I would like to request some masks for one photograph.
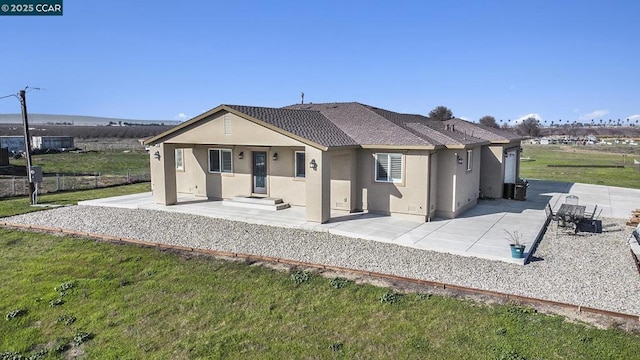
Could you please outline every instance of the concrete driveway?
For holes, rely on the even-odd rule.
[[[155,204],[151,193],[145,193],[79,202],[82,206],[103,206],[148,209],[184,213],[265,225],[323,231],[345,236],[384,242],[421,249],[502,261],[519,264],[524,264],[545,231],[547,220],[544,208],[549,204],[557,210],[567,194],[579,196],[581,206],[586,204],[588,211],[596,205],[602,210],[600,217],[628,218],[632,210],[640,207],[640,190],[605,186],[532,180],[528,189],[526,201],[499,199],[484,199],[460,217],[455,219],[435,219],[427,223],[412,221],[399,217],[365,213],[346,214],[335,213],[329,223],[323,224],[306,222],[304,207],[294,207],[278,211],[271,211],[224,206],[222,202],[181,195],[176,205],[166,206]],[[525,259],[515,259],[511,257],[508,232],[512,234],[517,232],[522,243],[526,245]]]

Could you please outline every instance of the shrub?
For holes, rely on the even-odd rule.
[[[63,304],[64,304],[64,300],[60,299],[62,298],[56,298],[58,299],[51,300],[50,303],[50,307],[54,307],[59,306]]]
[[[60,316],[56,319],[56,323],[64,322],[66,325],[70,325],[74,323],[77,320],[76,317],[65,314]]]
[[[5,315],[6,320],[10,320],[21,316],[26,315],[27,311],[23,309],[18,309],[11,311]]]
[[[60,292],[64,292],[71,289],[75,287],[75,281],[69,281],[63,283],[59,286],[55,288],[55,291]]]
[[[58,353],[62,353],[68,350],[70,346],[69,345],[66,341],[62,340],[55,344],[53,348],[52,347],[52,351]]]
[[[305,271],[296,271],[291,274],[291,278],[294,282],[294,283],[298,285],[303,283],[309,280],[310,278],[309,273]]]
[[[497,359],[502,360],[525,360],[527,359],[516,352],[511,350],[507,351],[503,351],[497,358]]]
[[[379,299],[381,303],[392,304],[399,302],[402,296],[403,295],[395,292],[388,292],[383,294],[382,294]]]
[[[73,345],[78,346],[87,341],[93,338],[93,334],[85,332],[78,332],[74,335],[73,340]]]
[[[330,281],[330,286],[336,289],[340,289],[346,287],[350,282],[350,281],[344,278],[336,277]]]
[[[0,355],[0,360],[20,360],[24,359],[24,357],[18,353],[14,352],[1,352]]]

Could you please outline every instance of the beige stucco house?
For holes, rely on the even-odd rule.
[[[504,182],[514,182],[519,176],[520,137],[512,133],[483,126],[459,119],[436,121],[422,115],[402,114],[358,103],[294,104],[284,108],[269,108],[249,106],[221,105],[144,142],[150,146],[152,190],[157,203],[171,205],[177,203],[177,193],[186,193],[209,199],[232,199],[239,196],[278,199],[293,206],[304,206],[308,221],[323,223],[328,221],[332,210],[357,211],[410,215],[427,221],[434,217],[454,218],[475,205],[479,197],[501,197]]]

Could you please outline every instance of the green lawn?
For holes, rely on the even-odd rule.
[[[133,173],[149,173],[149,155],[144,151],[136,151],[126,152],[112,150],[114,151],[85,152],[87,153],[67,152],[63,153],[41,154],[32,156],[32,164],[38,166],[42,166],[43,171],[49,173],[92,173],[121,174],[130,171]],[[16,160],[12,158],[11,163],[15,165],[26,165],[26,158]]]
[[[74,205],[79,201],[138,193],[150,191],[150,183],[137,183],[137,184],[95,189],[80,191],[55,193],[39,195],[38,200],[38,204],[45,206],[66,205]],[[46,207],[30,207],[28,197],[18,197],[16,198],[11,198],[0,201],[0,217],[15,215],[35,211],[46,210]]]
[[[524,145],[522,157],[534,160],[521,162],[520,176],[525,178],[605,185],[632,188],[640,188],[640,166],[632,164],[634,157],[640,160],[640,155],[628,154],[624,156],[620,153],[597,151],[598,147],[543,145]],[[570,167],[550,167],[547,165],[625,165],[624,168]]]
[[[464,300],[415,294],[397,296],[385,288],[334,281],[312,273],[306,281],[298,284],[294,279],[305,280],[302,276],[255,266],[203,257],[191,257],[127,245],[113,245],[75,238],[0,229],[0,309],[4,317],[23,314],[0,322],[0,352],[16,352],[27,356],[41,351],[48,358],[59,358],[74,351],[92,359],[139,358],[183,359],[200,358],[270,359],[297,358],[460,359],[572,359],[635,358],[640,351],[640,336],[613,330],[601,330],[564,321],[561,317],[538,314],[529,309],[513,305],[486,305]],[[72,344],[75,339],[83,344],[77,346]]]

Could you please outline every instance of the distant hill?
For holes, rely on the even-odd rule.
[[[112,124],[126,124],[149,125],[153,124],[174,126],[180,123],[180,121],[164,120],[139,120],[112,118],[88,116],[70,115],[35,114],[34,114],[29,113],[28,116],[29,124],[71,125],[82,126],[102,126]],[[0,114],[0,124],[22,124],[22,114]]]

